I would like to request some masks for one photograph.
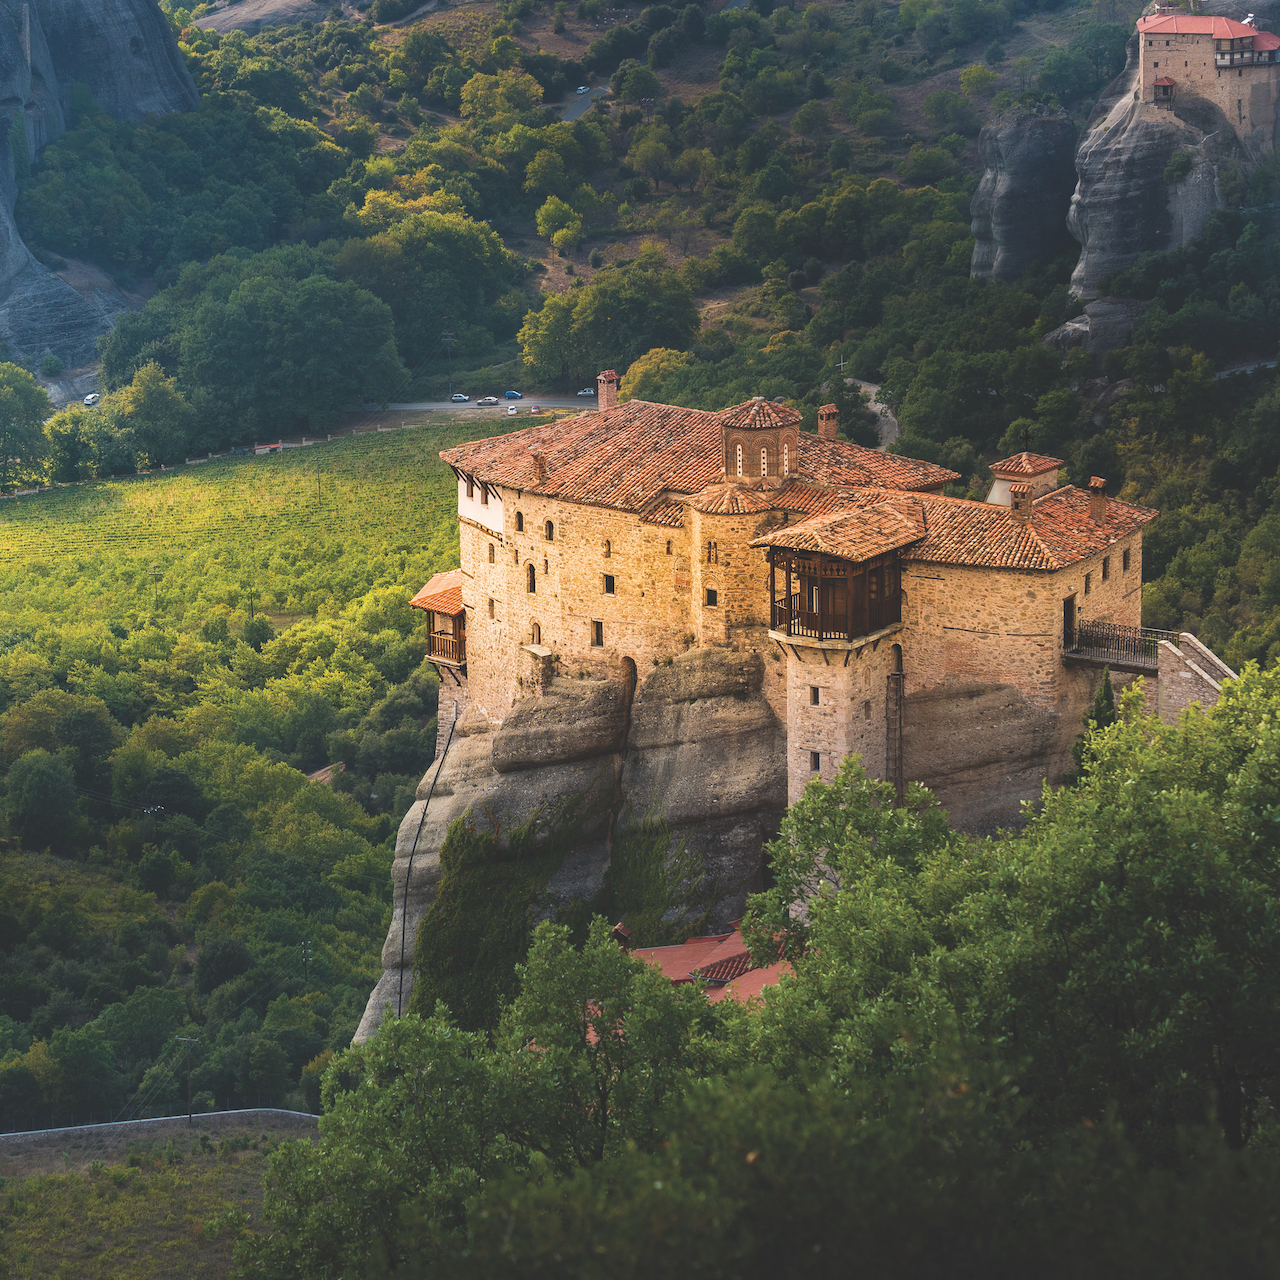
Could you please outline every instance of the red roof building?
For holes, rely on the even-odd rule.
[[[729,999],[744,1002],[760,996],[766,987],[774,985],[785,975],[793,971],[789,962],[780,961],[772,965],[758,967],[754,965],[738,927],[739,922],[734,922],[732,932],[691,939],[682,944],[662,947],[636,948],[631,953],[657,968],[675,984],[704,983],[709,1002]]]

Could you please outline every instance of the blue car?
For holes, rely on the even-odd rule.
[[[515,390],[508,390],[505,394],[505,398],[509,400],[523,399],[523,394]]]

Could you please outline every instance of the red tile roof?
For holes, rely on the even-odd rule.
[[[776,502],[771,494],[733,482],[724,482],[709,486],[688,500],[688,505],[701,512],[712,514],[756,514],[775,509]]]
[[[926,533],[922,510],[907,503],[886,503],[875,506],[841,510],[811,517],[799,523],[755,539],[753,546],[776,546],[807,553],[822,553],[853,561],[863,561],[920,541]]]
[[[632,400],[620,406],[469,443],[441,452],[441,457],[458,471],[484,481],[564,500],[642,513],[660,498],[668,503],[724,482],[721,414]],[[825,441],[801,432],[795,465],[800,477],[819,485],[866,485],[913,489],[936,487],[957,478],[956,473],[932,464],[884,454],[843,441]],[[724,412],[746,420],[772,418],[796,420],[797,411],[765,401],[753,401]],[[546,472],[538,479],[533,453],[541,454]]]
[[[1157,14],[1137,20],[1137,31],[1144,36],[1180,34],[1192,34],[1209,35],[1217,39],[1239,39],[1259,34],[1257,28],[1225,17],[1202,15],[1172,14]]]
[[[1168,77],[1159,77],[1153,83],[1157,86],[1166,87],[1171,87],[1175,85],[1175,81]]]
[[[1024,476],[1034,477],[1059,468],[1065,465],[1064,460],[1035,454],[1024,451],[1009,458],[991,464],[990,469],[994,475],[1003,477]]]
[[[794,972],[791,962],[781,961],[773,965],[748,971],[738,978],[722,986],[710,988],[707,993],[708,1002],[713,1003],[728,999],[743,1003],[761,997],[765,989],[778,983],[781,978]]]
[[[1253,48],[1256,50],[1269,50],[1280,48],[1280,37],[1270,32],[1259,32],[1254,36]]]
[[[752,430],[757,429],[772,429],[786,425],[799,425],[803,417],[798,410],[758,397],[752,400],[722,411],[715,416],[724,427]]]
[[[462,591],[462,570],[459,568],[435,574],[410,601],[411,607],[457,616],[463,612]]]
[[[707,999],[713,1003],[723,999],[745,1000],[759,997],[765,987],[775,984],[783,975],[793,972],[788,961],[761,968],[753,968],[749,952],[740,931],[735,927],[732,933],[692,939],[682,945],[633,949],[632,954],[659,968],[668,979],[677,984],[700,980],[708,984]]]
[[[1026,523],[1014,519],[1010,507],[956,498],[868,489],[855,490],[843,496],[840,506],[846,514],[888,506],[905,519],[920,523],[925,535],[901,551],[904,560],[983,567],[1053,571],[1068,566],[1140,529],[1159,513],[1151,509],[1108,498],[1105,521],[1096,524],[1089,516],[1090,495],[1085,490],[1067,486],[1045,495],[1033,503],[1031,517]],[[819,537],[830,515],[807,518],[781,533],[794,539],[814,527]],[[777,532],[754,540],[752,546],[779,545]]]
[[[631,954],[659,968],[664,975],[674,983],[686,983],[694,981],[694,971],[709,959],[724,943],[735,935],[731,933],[691,939],[680,945],[648,948],[634,948]]]

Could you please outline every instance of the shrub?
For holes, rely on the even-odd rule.
[[[65,365],[63,359],[51,352],[44,356],[39,365],[40,374],[45,377],[54,377],[64,369]]]

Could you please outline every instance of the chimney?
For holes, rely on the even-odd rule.
[[[539,449],[530,449],[530,455],[533,462],[535,478],[536,483],[540,485],[546,480],[547,468],[545,456]]]
[[[621,921],[612,928],[611,936],[619,945],[623,951],[629,951],[630,947],[630,942],[631,930],[624,925]]]
[[[1010,485],[1009,491],[1010,497],[1010,513],[1013,520],[1020,523],[1029,523],[1032,511],[1032,486],[1026,483],[1015,483]]]
[[[818,411],[818,435],[821,440],[834,441],[838,438],[839,414],[836,405],[832,403],[822,406]]]
[[[603,410],[614,409],[617,405],[617,394],[619,377],[615,370],[606,370],[599,373],[597,378],[598,388],[598,409]]]
[[[1089,481],[1089,518],[1096,523],[1101,524],[1106,522],[1107,514],[1106,479],[1094,476]]]

